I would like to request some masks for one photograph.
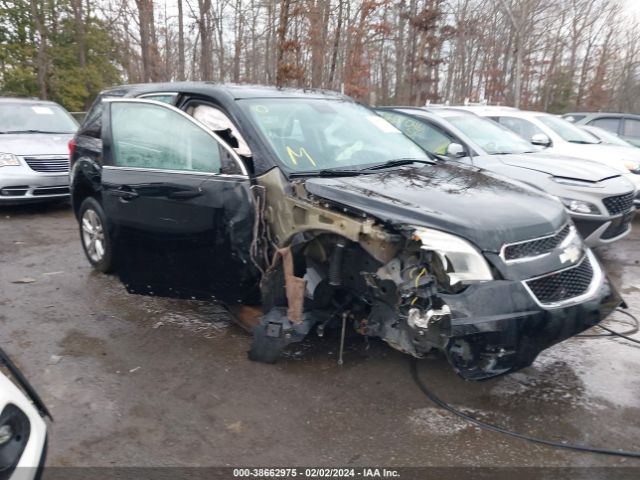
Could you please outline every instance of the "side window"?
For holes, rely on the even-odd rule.
[[[226,151],[216,139],[179,113],[168,108],[158,105],[130,102],[114,102],[110,104],[111,114],[112,147],[114,162],[117,166],[215,173],[221,173],[221,161]]]
[[[453,142],[453,139],[438,128],[428,123],[410,117],[405,115],[387,111],[383,111],[378,113],[419,145],[429,152],[441,155],[446,155],[449,144]]]
[[[620,119],[616,118],[599,118],[589,122],[589,124],[606,130],[617,134],[619,130]]]
[[[188,107],[186,112],[191,114],[196,119],[220,136],[229,146],[235,150],[238,155],[249,157],[252,155],[250,150],[246,142],[235,125],[227,115],[219,109],[207,104],[199,104],[199,105]]]
[[[532,137],[537,134],[544,134],[544,132],[530,121],[515,117],[502,116],[498,118],[498,122],[511,130],[527,141],[531,141]]]
[[[81,126],[79,130],[79,134],[95,138],[101,138],[102,122],[102,117],[104,105],[101,97],[94,104]]]
[[[624,119],[624,127],[623,136],[635,138],[640,137],[640,120],[632,119]]]
[[[161,94],[151,94],[141,95],[139,98],[156,101],[169,104],[174,105],[177,97],[177,93],[163,93]]]

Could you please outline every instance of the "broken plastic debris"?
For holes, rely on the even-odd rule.
[[[48,365],[57,365],[60,361],[62,358],[62,356],[58,355],[51,355],[49,361],[48,360]]]
[[[36,279],[29,277],[23,277],[23,278],[12,281],[12,283],[17,284],[26,284],[36,282]]]
[[[142,367],[139,366],[134,368],[130,370],[129,369],[129,373],[133,373],[137,371]]]

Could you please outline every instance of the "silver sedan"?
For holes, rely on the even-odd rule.
[[[68,144],[77,128],[77,123],[66,110],[54,102],[16,98],[0,98],[0,205],[66,199],[69,195],[69,173]]]

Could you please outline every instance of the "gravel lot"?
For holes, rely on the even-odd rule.
[[[359,336],[349,340],[344,366],[336,365],[338,338],[332,336],[307,342],[273,367],[246,360],[250,337],[217,306],[201,302],[171,300],[128,295],[116,277],[93,273],[82,253],[75,220],[68,205],[0,208],[0,342],[36,387],[56,418],[50,429],[48,466],[280,465],[391,466],[600,466],[623,465],[640,467],[640,461],[549,449],[476,428],[434,407],[410,380],[407,357],[378,342],[365,343]],[[624,341],[608,339],[571,339],[544,352],[530,369],[482,383],[468,383],[457,377],[442,358],[420,361],[422,376],[442,398],[480,417],[521,431],[605,447],[640,451],[640,349]],[[634,313],[640,316],[640,221],[636,221],[635,230],[626,240],[597,252]],[[624,325],[609,321],[610,326],[623,330]],[[14,283],[20,279],[35,280],[30,283]]]

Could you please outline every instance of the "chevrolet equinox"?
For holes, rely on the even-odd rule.
[[[301,341],[310,332],[341,325],[362,335],[381,338],[396,349],[419,358],[434,349],[442,351],[459,376],[477,381],[531,365],[539,352],[598,323],[622,302],[592,252],[583,244],[563,205],[555,198],[476,167],[437,161],[373,111],[335,93],[243,86],[219,86],[207,83],[168,83],[115,87],[100,94],[70,145],[72,203],[79,222],[82,245],[90,263],[101,272],[115,271],[130,294],[215,300],[236,310],[240,304],[256,311],[250,359],[273,363],[288,344]]]

